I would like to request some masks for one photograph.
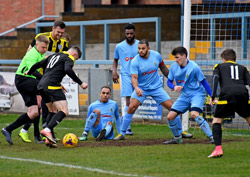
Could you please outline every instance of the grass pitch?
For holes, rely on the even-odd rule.
[[[231,135],[228,130],[223,130],[223,143],[224,157],[216,159],[208,159],[207,156],[214,150],[214,145],[207,143],[208,139],[200,129],[190,129],[190,132],[194,134],[194,138],[189,140],[184,139],[184,143],[177,145],[162,145],[163,141],[173,137],[167,125],[142,124],[134,123],[132,127],[134,134],[133,136],[126,136],[126,140],[121,142],[107,141],[96,142],[90,133],[86,142],[79,142],[77,148],[65,148],[60,141],[57,148],[53,149],[48,148],[44,145],[37,144],[33,141],[30,143],[24,143],[18,136],[19,129],[13,131],[12,134],[14,145],[10,146],[6,141],[4,136],[0,134],[0,176],[31,177],[38,176],[45,177],[54,177],[58,176],[63,177],[94,176],[156,176],[154,177],[173,176],[187,177],[194,176],[249,176],[250,172],[249,163],[250,165],[250,136],[245,136]],[[80,137],[83,130],[84,124],[84,120],[68,119],[64,119],[55,129],[57,137],[62,139],[66,133],[73,133]],[[1,128],[16,120],[19,115],[6,115],[0,114],[0,121]],[[33,140],[33,126],[29,131],[30,138]]]

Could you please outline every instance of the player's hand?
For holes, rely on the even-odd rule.
[[[61,87],[64,93],[69,91],[61,84]]]
[[[213,105],[218,103],[218,100],[214,100],[216,99],[212,100],[212,98],[210,98],[209,105],[213,106]]]
[[[143,96],[143,92],[140,88],[137,88],[135,89],[137,96]]]
[[[29,70],[25,72],[24,74],[25,75],[23,76],[28,75]]]
[[[180,91],[184,88],[181,86],[175,86],[174,89],[174,91],[178,92],[182,92]]]
[[[115,84],[119,84],[119,75],[115,72],[113,72],[113,81]]]
[[[88,84],[83,82],[80,86],[83,90],[84,89],[88,88]]]

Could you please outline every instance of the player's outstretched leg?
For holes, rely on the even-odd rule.
[[[97,114],[96,112],[92,112],[86,120],[84,131],[79,139],[80,141],[84,141],[87,140],[87,137],[90,130],[93,126],[95,123],[97,118]]]
[[[23,125],[29,121],[30,119],[27,113],[26,113],[22,114],[22,115],[18,117],[18,119],[8,126],[4,128],[2,128],[2,132],[5,137],[6,137],[6,141],[11,145],[13,145],[13,142],[11,136],[11,132],[17,128]]]
[[[126,131],[125,135],[131,135],[132,137],[133,133],[131,127],[131,122],[128,126],[127,130]],[[128,106],[126,106],[125,109],[125,114],[127,112],[128,108]]]
[[[213,130],[214,140],[215,146],[216,146],[214,150],[208,157],[209,158],[214,158],[221,157],[223,156],[223,152],[221,144],[222,144],[222,131],[221,124],[219,123],[214,123],[213,126]]]
[[[197,116],[195,119],[195,120],[200,126],[200,127],[203,131],[208,137],[209,139],[209,143],[213,143],[214,141],[213,135],[208,123],[207,122],[205,119],[200,116]]]
[[[127,112],[123,118],[123,122],[121,128],[121,133],[118,135],[113,139],[114,141],[125,140],[125,134],[128,127],[132,120],[133,114],[129,114]]]
[[[179,134],[183,135],[182,136],[182,138],[191,138],[194,136],[192,134],[186,131],[183,131],[182,126],[182,124],[180,116],[179,115],[174,119],[176,119],[178,126]]]
[[[173,120],[168,120],[169,126],[169,127],[171,130],[174,136],[174,139],[173,139],[163,142],[163,144],[181,144],[182,142],[182,137],[179,131],[178,125],[177,120],[178,122],[178,117],[176,120],[176,118]]]

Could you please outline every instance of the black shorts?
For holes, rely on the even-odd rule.
[[[248,102],[244,101],[244,102],[233,103],[225,104],[218,104],[216,107],[214,117],[217,118],[226,118],[233,117],[235,116],[235,112],[239,114],[241,117],[245,118],[250,116],[250,104]]]
[[[41,93],[42,98],[45,102],[46,103],[58,101],[66,100],[66,97],[62,90],[63,89],[57,89],[53,90],[47,89],[42,89],[40,90],[39,91],[40,95]]]
[[[17,89],[21,95],[25,103],[25,106],[29,107],[33,105],[37,105],[37,97],[36,97],[38,94],[37,85],[39,81],[36,79],[29,77],[22,76],[20,75],[16,75],[15,78],[15,84]]]

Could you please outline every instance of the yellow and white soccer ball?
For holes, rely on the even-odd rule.
[[[63,137],[62,141],[65,147],[70,148],[76,147],[78,143],[78,139],[76,135],[72,133],[68,133]]]

